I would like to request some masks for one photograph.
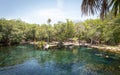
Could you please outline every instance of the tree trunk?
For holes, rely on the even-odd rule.
[[[89,39],[91,40],[91,46],[93,43],[93,39]]]
[[[80,45],[80,34],[79,36],[79,47]]]

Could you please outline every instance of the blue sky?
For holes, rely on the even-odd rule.
[[[52,19],[52,23],[55,23],[59,21],[65,21],[66,19],[70,19],[74,21],[84,21],[86,19],[92,18],[96,18],[96,16],[82,16],[81,14],[81,10],[80,8],[82,0],[0,0],[0,18],[4,18],[3,17],[7,19],[20,19],[29,23],[35,23],[39,24],[46,23],[48,18],[51,18]]]

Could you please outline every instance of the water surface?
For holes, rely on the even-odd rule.
[[[0,48],[0,75],[120,75],[120,54],[116,54],[108,52],[104,52],[96,49],[82,47],[80,48],[77,47],[71,50],[67,49],[53,49],[47,51],[43,50],[38,50],[33,47],[35,46],[29,45],[21,45],[17,46],[5,47]]]

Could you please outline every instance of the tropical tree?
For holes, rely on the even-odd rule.
[[[48,40],[46,39],[50,36],[48,36],[48,32],[49,26],[46,24],[41,24],[40,29],[40,33],[39,31],[40,35],[40,39],[43,40]]]
[[[49,38],[48,36],[48,44],[50,41],[50,35],[51,37],[50,32],[50,24],[51,20],[50,17],[47,21],[48,25],[49,25],[48,34]]]
[[[51,23],[51,19],[49,18],[47,21],[48,25],[49,24]]]
[[[63,41],[66,39],[65,35],[66,35],[65,31],[66,33],[66,27],[65,29],[66,25],[66,24],[62,22],[58,22],[57,24],[54,24],[55,37],[56,40],[59,41]]]
[[[73,22],[74,21],[72,21],[68,19],[66,21],[66,27],[65,25],[66,28],[66,32],[65,30],[66,36],[65,34],[66,40],[70,38],[73,38],[75,34],[75,26]]]
[[[110,11],[112,7],[112,12],[113,12],[115,16],[119,13],[120,13],[120,0],[83,0],[82,3],[81,7],[82,13],[88,15],[89,14],[93,14],[94,15],[96,13],[100,13],[100,17],[103,19],[105,15],[109,12],[109,9]]]
[[[85,37],[84,32],[85,34],[85,27],[83,23],[84,22],[79,22],[75,24],[75,35],[78,39],[79,40],[79,44],[80,46],[80,42],[82,39],[83,41]]]

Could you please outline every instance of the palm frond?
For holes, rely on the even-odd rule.
[[[99,9],[100,11],[100,7],[99,3],[101,3],[101,0],[83,0],[81,8],[83,14],[89,15],[87,14],[93,14],[94,15]]]
[[[120,14],[120,0],[83,0],[82,3],[81,8],[82,14],[89,15],[87,14],[92,14],[93,15],[98,12],[100,13],[100,16],[102,20],[107,13],[108,13],[111,8],[112,8],[112,12],[113,10],[115,17],[119,12]]]
[[[103,19],[105,15],[106,15],[109,10],[108,5],[108,1],[107,0],[103,0],[102,3],[100,13],[100,18]]]
[[[111,6],[112,8],[112,12],[113,10],[115,17],[119,12],[120,14],[120,0],[111,0],[109,7]]]

